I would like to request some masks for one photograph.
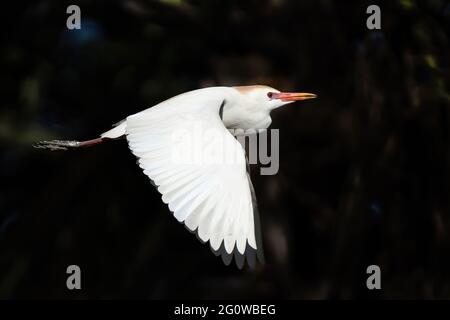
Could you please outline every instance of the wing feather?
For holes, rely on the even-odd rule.
[[[126,119],[126,135],[129,146],[134,155],[138,157],[138,163],[145,173],[154,183],[177,220],[183,222],[190,231],[196,231],[198,238],[203,242],[210,242],[211,248],[216,255],[221,255],[225,264],[229,264],[234,256],[238,267],[242,269],[246,256],[249,265],[254,265],[255,250],[259,250],[262,245],[255,240],[254,205],[252,198],[253,190],[246,169],[245,152],[239,143],[224,126],[219,116],[218,109],[222,104],[217,104],[217,108],[203,108],[200,114],[197,107],[184,106],[183,112],[169,118],[170,108],[175,108],[176,104],[168,103],[165,110],[161,108],[145,110]],[[185,157],[187,152],[190,157]]]

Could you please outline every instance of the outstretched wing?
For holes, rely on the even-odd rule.
[[[253,188],[246,170],[245,152],[239,143],[224,126],[219,115],[220,101],[216,107],[206,106],[196,107],[178,106],[175,114],[175,105],[170,103],[163,108],[152,108],[126,118],[126,135],[130,148],[144,172],[154,183],[177,220],[184,223],[189,230],[197,233],[199,239],[204,242],[209,242],[212,249],[216,254],[220,254],[226,265],[230,263],[234,254],[238,267],[242,268],[246,256],[249,265],[253,265],[261,249],[261,244],[255,235],[255,223],[259,223],[259,219],[255,221],[254,213],[256,206],[252,199]]]

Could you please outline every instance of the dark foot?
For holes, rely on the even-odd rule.
[[[80,146],[80,142],[76,141],[58,140],[53,140],[49,141],[41,141],[34,144],[33,145],[34,148],[44,149],[48,149],[53,151],[58,150],[66,150],[69,148],[79,147]]]

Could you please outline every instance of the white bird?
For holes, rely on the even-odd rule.
[[[270,111],[295,101],[315,98],[316,95],[309,93],[286,93],[267,86],[256,85],[235,87],[209,87],[180,94],[143,111],[129,116],[96,139],[81,142],[61,140],[44,141],[37,143],[34,147],[58,150],[95,145],[106,140],[126,137],[129,147],[138,160],[139,165],[161,194],[162,198],[178,221],[182,223],[204,243],[209,241],[212,251],[217,255],[221,255],[224,263],[229,265],[234,255],[237,267],[242,268],[246,259],[250,267],[255,266],[256,258],[263,264],[264,260],[259,218],[255,195],[246,163],[245,151],[228,129],[267,129],[271,123]]]

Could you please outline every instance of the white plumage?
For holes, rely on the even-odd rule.
[[[114,139],[125,136],[132,152],[138,159],[138,163],[143,171],[153,182],[177,220],[184,223],[190,231],[196,232],[201,241],[208,242],[215,253],[222,256],[225,263],[229,264],[234,255],[238,267],[242,267],[245,259],[253,266],[257,256],[262,261],[262,242],[259,227],[259,220],[253,188],[247,169],[245,150],[227,129],[265,129],[271,124],[270,111],[293,101],[314,98],[314,94],[300,93],[282,93],[275,89],[265,86],[246,86],[244,87],[213,87],[188,92],[174,97],[143,111],[130,116],[110,130],[102,134],[101,138],[83,142],[71,141],[46,141],[39,143],[37,147],[54,149],[92,145],[107,139]]]

